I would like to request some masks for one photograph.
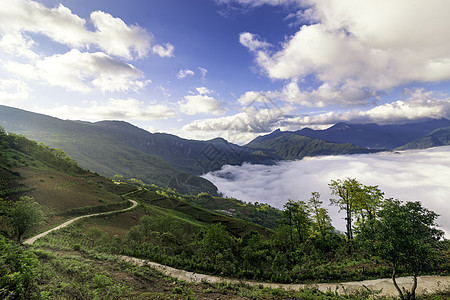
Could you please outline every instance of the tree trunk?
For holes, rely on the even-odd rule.
[[[415,293],[417,286],[417,272],[414,272],[413,282],[414,281],[412,288],[411,287],[410,299],[415,300]]]
[[[393,269],[392,278],[394,285],[400,295],[400,298],[403,300],[405,300],[404,295],[401,290],[396,281],[395,274],[396,276],[396,268],[394,267]]]
[[[347,223],[346,228],[347,226],[347,235],[348,241],[351,241],[353,239],[352,232],[352,226],[351,228],[352,223],[351,208],[350,209],[349,204],[347,204],[346,219]]]

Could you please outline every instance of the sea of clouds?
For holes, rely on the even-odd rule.
[[[421,201],[422,205],[439,214],[438,223],[445,232],[447,238],[450,238],[450,146],[446,146],[422,150],[415,150],[396,152],[385,152],[374,154],[327,156],[308,158],[297,161],[281,162],[273,166],[246,164],[239,166],[225,166],[219,171],[208,173],[204,177],[214,183],[224,196],[236,198],[248,202],[255,202],[266,203],[281,209],[288,199],[307,201],[311,196],[311,192],[316,191],[321,194],[321,199],[332,217],[334,226],[339,230],[344,231],[345,225],[342,212],[338,212],[337,208],[329,205],[329,199],[332,197],[328,186],[331,180],[342,179],[348,177],[355,178],[364,185],[377,185],[385,194],[385,198],[394,198],[406,201]]]

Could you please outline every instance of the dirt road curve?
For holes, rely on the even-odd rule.
[[[304,288],[316,288],[323,292],[332,291],[341,294],[345,294],[350,293],[355,290],[369,290],[374,291],[376,295],[392,296],[396,297],[398,294],[390,278],[354,282],[332,283],[308,284],[286,284],[264,283],[249,281],[243,281],[235,279],[218,277],[181,270],[149,261],[126,256],[117,256],[122,260],[133,263],[137,265],[146,265],[160,271],[165,275],[189,282],[204,282],[217,283],[221,282],[238,283],[243,283],[255,286],[261,286],[272,288],[279,288],[289,290],[296,290]],[[418,278],[418,286],[416,292],[419,294],[431,293],[450,289],[450,276],[422,276]],[[132,209],[137,206],[137,202],[133,200],[128,200],[134,204],[128,208],[116,211],[92,214],[78,217],[70,220],[54,228],[28,239],[24,241],[24,244],[32,244],[38,239],[53,231],[64,227],[82,218],[97,216],[126,211]],[[412,284],[412,277],[402,277],[396,279],[399,285],[409,289]]]
[[[138,203],[134,200],[129,199],[129,200],[132,204],[132,206],[131,207],[115,211],[91,214],[77,217],[49,230],[35,236],[27,239],[22,243],[25,244],[32,244],[38,239],[45,236],[51,232],[62,228],[67,226],[80,219],[85,218],[96,216],[105,215],[113,213],[122,212],[127,211],[132,209],[138,205]]]
[[[355,290],[365,290],[369,289],[375,292],[375,295],[394,296],[399,296],[392,282],[391,278],[380,279],[355,282],[331,283],[309,284],[286,284],[264,283],[249,281],[243,281],[235,279],[225,278],[195,273],[177,269],[152,262],[127,256],[119,256],[119,258],[125,261],[131,262],[137,265],[147,265],[160,271],[164,274],[178,279],[190,282],[203,282],[217,283],[222,282],[237,283],[243,283],[254,286],[262,286],[270,288],[279,288],[289,290],[298,290],[304,288],[316,288],[323,292],[332,291],[341,294],[345,294],[350,293]],[[418,294],[431,293],[450,289],[450,276],[422,276],[418,278],[418,286],[416,291]],[[412,277],[399,277],[396,282],[401,286],[410,289],[412,282]]]

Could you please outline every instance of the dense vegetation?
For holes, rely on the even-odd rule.
[[[332,202],[346,212],[348,224],[345,235],[336,231],[318,193],[314,192],[304,201],[289,200],[281,211],[264,204],[251,204],[201,193],[195,196],[178,193],[174,190],[146,184],[140,180],[114,176],[114,182],[81,169],[61,151],[49,148],[16,135],[0,131],[0,169],[2,173],[0,211],[0,297],[9,299],[52,298],[60,297],[81,299],[92,298],[102,299],[152,297],[215,298],[225,295],[244,298],[355,299],[366,297],[370,294],[342,296],[311,291],[291,292],[250,287],[243,285],[190,285],[169,279],[152,270],[114,262],[114,255],[119,254],[143,258],[192,271],[241,278],[283,283],[357,280],[395,275],[448,274],[449,243],[442,240],[442,232],[435,227],[436,214],[416,203],[403,203],[397,200],[383,198],[383,193],[375,186],[366,186],[353,178],[338,179],[329,183],[335,198]],[[69,216],[121,208],[130,196],[141,204],[133,211],[83,220],[40,239],[34,247],[27,249],[14,242],[36,230],[42,230],[62,221]],[[402,297],[412,297],[415,289],[409,289]],[[35,227],[45,215],[44,227]],[[58,201],[51,201],[52,195],[58,195]],[[13,222],[20,219],[28,221]]]
[[[260,140],[261,141],[256,140],[246,145],[249,147],[259,148],[272,151],[275,154],[286,160],[290,160],[301,159],[307,156],[330,155],[365,153],[372,153],[376,151],[353,145],[348,143],[342,144],[329,143],[322,140],[309,138],[309,137],[302,136],[292,133],[285,133],[272,139]]]
[[[444,128],[440,128],[433,131],[426,136],[420,138],[407,144],[397,148],[397,150],[420,149],[422,149],[441,146],[450,145],[450,127],[446,127]]]

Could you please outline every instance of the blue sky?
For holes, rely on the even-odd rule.
[[[240,144],[258,135],[268,133],[276,129],[297,130],[305,127],[324,128],[340,121],[359,123],[376,122],[382,124],[402,123],[429,118],[450,118],[449,80],[450,76],[450,20],[448,16],[450,5],[446,0],[415,1],[366,0],[135,0],[126,2],[115,0],[39,0],[2,0],[0,4],[0,103],[65,119],[96,121],[107,119],[127,121],[152,132],[168,132],[189,138],[206,139],[219,136]]]

